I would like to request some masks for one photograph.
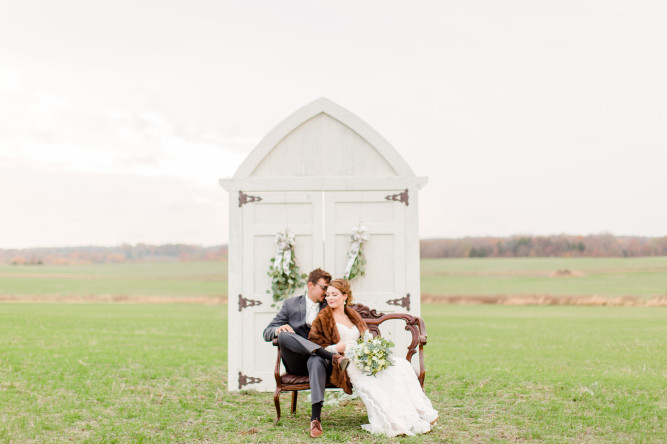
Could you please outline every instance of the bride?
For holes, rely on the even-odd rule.
[[[375,434],[381,434],[389,436],[406,435],[413,435],[430,431],[438,416],[431,403],[422,390],[411,364],[403,358],[394,357],[395,364],[379,372],[375,376],[364,374],[350,358],[346,371],[334,366],[330,379],[333,384],[350,394],[352,385],[366,406],[370,424],[363,425],[363,429]],[[356,344],[356,341],[367,328],[364,322],[357,312],[347,306],[353,300],[349,282],[343,278],[330,281],[326,294],[327,306],[320,311],[311,328],[309,339],[334,353],[343,354]]]

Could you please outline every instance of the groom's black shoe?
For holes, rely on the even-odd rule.
[[[332,363],[333,365],[337,365],[341,371],[345,371],[349,364],[349,360],[348,358],[341,355],[335,355],[332,359]]]
[[[321,436],[323,434],[323,430],[320,421],[316,419],[316,420],[311,421],[310,436],[313,438],[317,438]]]

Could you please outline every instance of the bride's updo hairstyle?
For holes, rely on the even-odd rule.
[[[332,286],[339,290],[342,294],[347,296],[347,300],[345,302],[346,305],[352,304],[354,299],[353,298],[352,292],[349,281],[345,279],[340,278],[338,279],[334,279],[330,281],[329,286]]]

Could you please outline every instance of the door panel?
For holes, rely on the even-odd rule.
[[[366,191],[332,192],[325,194],[325,257],[327,265],[335,277],[342,277],[346,266],[353,228],[361,223],[368,228],[369,240],[363,245],[363,252],[366,259],[365,276],[356,277],[351,283],[354,300],[382,313],[403,312],[405,308],[387,303],[390,301],[405,297],[407,292],[405,250],[405,232],[406,206],[400,202],[390,201],[384,197],[401,191],[396,191]],[[403,322],[390,322],[381,329],[383,335],[391,339],[395,344],[398,356],[404,357],[404,352],[411,339],[405,330]]]
[[[259,196],[261,200],[244,205],[242,209],[243,227],[243,297],[261,302],[261,304],[246,307],[238,314],[241,319],[242,335],[235,339],[241,342],[240,353],[241,373],[248,377],[255,378],[241,389],[272,390],[276,387],[273,372],[275,364],[275,348],[269,343],[263,341],[262,332],[277,312],[279,307],[272,307],[273,302],[272,295],[266,292],[271,288],[271,280],[268,274],[271,259],[276,255],[275,235],[287,228],[295,235],[295,256],[302,272],[307,272],[323,263],[322,244],[322,194],[318,192],[269,192],[252,194]],[[233,362],[230,356],[230,367]],[[300,294],[302,289],[294,294]]]
[[[352,282],[353,293],[357,301],[383,312],[392,312],[396,309],[385,302],[405,295],[406,284],[405,273],[405,240],[404,231],[405,207],[400,203],[386,200],[387,191],[351,191],[349,192],[329,192],[325,194],[325,264],[335,277],[342,277],[347,263],[347,253],[350,249],[352,232],[354,227],[362,224],[368,228],[369,240],[363,245],[363,253],[366,259],[365,276],[356,278]]]

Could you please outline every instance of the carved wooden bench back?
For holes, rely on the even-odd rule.
[[[419,365],[419,370],[418,378],[423,389],[425,374],[425,368],[423,351],[423,347],[427,341],[426,328],[422,318],[404,313],[393,313],[389,314],[379,313],[362,304],[353,304],[349,306],[359,313],[364,320],[368,327],[370,332],[375,336],[380,335],[380,324],[389,320],[401,320],[405,321],[405,330],[411,334],[411,341],[407,347],[406,360],[411,361],[415,353],[418,353]]]

